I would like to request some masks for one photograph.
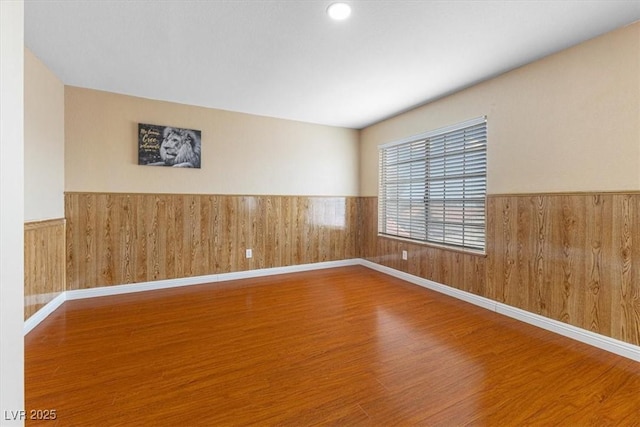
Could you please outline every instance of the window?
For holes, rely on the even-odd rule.
[[[380,146],[379,157],[379,234],[455,247],[481,251],[485,249],[486,145],[486,116],[462,123]]]

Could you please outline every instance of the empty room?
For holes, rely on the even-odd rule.
[[[318,425],[523,426],[640,426],[640,1],[327,1],[321,0],[133,1],[0,0],[1,83],[0,220],[1,331],[0,426],[303,426]]]

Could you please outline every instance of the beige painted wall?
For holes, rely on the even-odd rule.
[[[488,115],[488,192],[492,194],[543,192],[640,190],[640,22],[638,22],[525,66],[488,81],[364,129],[361,136],[360,196],[373,196],[377,195],[377,145],[484,115]]]
[[[25,221],[41,220],[64,217],[64,85],[29,49],[25,49],[24,58],[24,173],[24,209]]]
[[[359,132],[355,130],[304,123],[152,100],[67,86],[65,92],[66,149],[65,154],[66,191],[226,194],[247,194],[356,196],[358,191]],[[142,166],[137,165],[137,126],[139,122],[202,130],[202,169],[194,169]]]

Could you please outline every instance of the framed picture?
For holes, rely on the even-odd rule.
[[[150,166],[162,166],[190,168],[201,168],[201,131],[167,126],[138,123],[138,164]]]

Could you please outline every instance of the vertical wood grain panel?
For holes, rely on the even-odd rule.
[[[494,253],[500,253],[500,256],[494,257],[498,264],[495,269],[501,273],[499,277],[496,277],[496,286],[494,287],[495,299],[517,307],[522,307],[524,304],[521,298],[522,294],[519,292],[516,284],[518,280],[518,272],[516,264],[517,254],[517,218],[518,206],[517,201],[513,198],[506,198],[499,200],[496,204],[499,208],[499,212],[496,212],[496,221],[500,235],[495,236],[494,242],[501,242],[500,250]]]
[[[613,195],[614,210],[613,227],[613,243],[620,261],[614,267],[613,275],[615,279],[612,291],[612,312],[615,313],[617,307],[620,311],[620,316],[612,316],[611,333],[614,338],[629,342],[640,342],[640,229],[637,225],[640,221],[640,198],[629,195]]]
[[[581,312],[584,305],[585,264],[584,249],[586,245],[586,235],[581,229],[586,223],[586,206],[584,197],[561,196],[560,200],[561,206],[561,219],[558,224],[560,231],[560,239],[561,259],[560,264],[554,273],[554,277],[562,280],[559,290],[556,294],[556,318],[567,323],[580,324]]]
[[[119,277],[123,278],[125,283],[129,283],[134,280],[135,264],[135,243],[133,233],[133,225],[136,214],[136,205],[131,203],[131,198],[127,195],[120,195],[118,198],[119,202],[118,213],[119,217],[118,226],[120,240],[119,241],[119,247],[117,252],[120,254],[119,271]]]
[[[308,199],[303,197],[296,197],[296,216],[294,220],[295,224],[295,228],[298,232],[296,234],[296,252],[300,260],[304,259],[307,252],[307,240],[308,236],[307,221]]]
[[[212,234],[210,256],[211,265],[209,266],[215,271],[222,271],[222,263],[221,254],[223,251],[223,231],[225,227],[223,220],[223,209],[221,197],[217,196],[212,196],[212,225],[211,223]]]
[[[61,218],[50,220],[24,223],[24,319],[27,319],[65,290],[65,220]]]
[[[221,197],[221,215],[223,227],[221,231],[222,242],[222,249],[219,255],[221,259],[221,271],[235,271],[236,259],[234,252],[237,245],[236,240],[236,227],[237,219],[235,218],[236,212],[236,202],[235,198],[229,197]]]
[[[291,221],[293,198],[291,197],[279,197],[280,207],[279,205],[280,217],[278,223],[278,233],[281,237],[281,243],[279,253],[279,264],[285,266],[292,265],[292,232]]]
[[[490,277],[489,282],[491,286],[488,290],[487,297],[519,307],[519,295],[511,292],[515,287],[514,283],[517,279],[517,270],[515,264],[515,260],[517,256],[517,244],[516,235],[517,223],[514,219],[517,208],[517,202],[512,198],[504,198],[499,200],[490,199],[488,203],[487,240],[487,251],[491,251],[498,255],[490,258],[487,271]]]
[[[433,273],[435,272],[439,272],[437,261],[433,248],[425,247],[420,251],[421,264],[420,265],[420,276],[431,280],[440,282],[441,278]]]
[[[460,252],[450,251],[442,251],[441,265],[443,269],[443,283],[458,289],[464,290],[467,287],[463,284],[464,274],[464,265],[462,260],[464,255]]]
[[[315,204],[313,199],[304,199],[303,206],[303,221],[304,245],[303,258],[305,262],[310,258],[317,258],[317,249],[316,240],[317,236],[316,227],[317,220],[315,214]]]
[[[627,342],[640,343],[640,225],[640,195],[632,198],[632,203],[634,214],[629,224],[631,231],[631,237],[633,245],[631,252],[632,263],[631,268],[631,280],[629,283],[629,287],[625,289],[626,292],[619,294],[624,301],[624,304],[628,307],[627,314],[621,319],[620,324],[613,332],[618,338]]]
[[[483,258],[478,256],[466,255],[464,262],[464,290],[471,293],[482,296],[486,294],[486,264]]]
[[[286,265],[291,265],[295,264],[295,261],[301,258],[302,253],[300,252],[301,246],[300,247],[301,236],[298,219],[299,215],[298,211],[299,207],[300,197],[287,197],[288,211],[288,237],[290,248],[290,250],[286,260]]]
[[[163,248],[161,245],[162,234],[164,227],[159,226],[163,221],[160,200],[152,195],[147,195],[144,197],[145,223],[144,235],[146,240],[146,247],[147,253],[145,269],[147,273],[147,278],[154,280],[161,276],[163,267],[160,266],[164,260]]]
[[[500,217],[497,213],[499,208],[497,205],[497,199],[493,198],[488,198],[486,201],[486,239],[485,243],[487,253],[495,253],[500,249],[493,247],[499,240],[494,237],[495,233],[499,232],[499,228],[495,218]],[[493,287],[497,281],[495,275],[499,269],[498,265],[494,265],[496,261],[495,257],[486,260],[486,266],[485,273],[486,285],[484,295],[488,296],[497,294]]]
[[[517,230],[516,234],[517,256],[517,267],[516,271],[517,277],[515,288],[511,294],[517,294],[519,303],[516,307],[531,311],[536,299],[534,289],[531,285],[534,275],[533,260],[535,252],[534,240],[531,237],[531,231],[530,226],[532,217],[528,197],[513,197],[517,206],[516,214]],[[499,256],[499,252],[487,252],[488,259],[492,260],[495,256]],[[499,201],[500,198],[490,197]]]
[[[277,218],[274,218],[276,211],[274,197],[268,196],[265,199],[263,215],[264,215],[264,234],[266,243],[263,256],[265,260],[265,265],[274,265],[277,261],[276,254],[279,248],[279,243],[276,231],[276,224]]]
[[[286,237],[285,235],[286,219],[287,214],[283,208],[283,201],[284,197],[276,196],[271,197],[271,215],[268,216],[269,224],[269,228],[272,233],[274,246],[268,250],[273,254],[273,260],[271,261],[271,265],[284,265],[284,252],[286,249]]]
[[[199,237],[201,254],[202,259],[198,266],[199,268],[197,274],[200,275],[205,275],[210,267],[211,251],[212,227],[212,196],[204,196],[200,198],[200,220],[199,229],[200,233]]]
[[[134,282],[142,282],[147,281],[147,218],[148,214],[145,201],[148,197],[144,195],[135,195],[132,200],[136,203],[138,207],[135,218],[134,231],[134,240],[136,244],[135,259],[136,272]],[[105,286],[91,276],[84,276],[81,286],[84,287]],[[179,244],[179,239],[175,238],[174,244]],[[101,197],[97,194],[92,197]],[[73,219],[67,218],[68,222]],[[92,278],[89,280],[85,279]]]
[[[584,314],[584,328],[610,336],[611,326],[610,319],[611,305],[611,297],[613,273],[612,268],[619,260],[613,258],[613,195],[597,195],[589,196],[590,205],[588,211],[586,225],[586,234],[588,254],[586,262],[587,278],[588,287],[586,293]]]
[[[160,225],[167,223],[167,201],[154,196],[151,204],[152,214],[152,230],[150,233],[150,244],[152,248],[152,256],[150,257],[153,261],[149,267],[153,277],[172,277],[166,270],[169,245],[163,245],[162,242],[167,242],[167,227]],[[200,224],[193,224],[194,227]],[[194,221],[198,218],[192,218]]]
[[[114,284],[114,275],[112,270],[113,266],[112,252],[112,198],[110,194],[105,197],[93,200],[92,204],[95,208],[94,215],[96,256],[94,257],[96,264],[97,274],[101,277],[101,281],[109,285]]]
[[[97,277],[96,264],[95,260],[98,255],[97,252],[95,233],[96,226],[95,196],[88,193],[81,198],[80,209],[80,225],[82,232],[81,252],[84,256],[80,257],[80,277],[84,277],[88,276],[93,277]]]
[[[628,225],[631,229],[631,240],[633,245],[631,252],[632,263],[629,287],[625,289],[625,293],[621,292],[620,296],[627,308],[627,314],[620,319],[619,326],[613,330],[614,337],[617,337],[623,341],[640,344],[640,225],[640,196],[634,196],[632,199],[632,207],[634,214]]]
[[[169,198],[164,198],[165,206],[165,216],[163,220],[164,228],[164,237],[167,242],[176,242],[178,238],[178,232],[176,229],[176,206],[177,200],[173,197]],[[167,278],[180,277],[178,273],[178,252],[175,244],[167,244],[165,250],[165,274]]]
[[[552,258],[551,249],[551,224],[549,210],[549,199],[542,196],[534,196],[530,198],[532,213],[531,234],[534,240],[533,277],[533,287],[535,306],[535,313],[550,317],[551,277],[550,279]]]
[[[72,197],[65,197],[65,216],[68,218],[76,218],[75,222],[66,221],[65,232],[66,276],[66,288],[71,289],[77,289],[80,275],[79,270],[79,257],[82,251],[80,249],[80,239],[82,235],[79,229],[80,208],[79,204],[80,200],[80,196]]]
[[[322,198],[314,199],[314,218],[315,244],[314,244],[318,259],[322,261],[326,260],[326,253],[330,244],[329,237],[327,232],[326,217],[326,212],[329,208],[326,204],[326,200]]]
[[[360,257],[358,241],[358,235],[360,223],[359,212],[360,214],[360,202],[359,198],[347,198],[346,200],[347,208],[345,212],[345,228],[346,226],[345,234],[345,258],[353,254],[357,257]]]
[[[356,233],[357,253],[360,258],[373,260],[375,248],[375,243],[377,239],[376,233],[377,225],[375,229],[372,224],[377,223],[377,198],[369,197],[362,197],[357,200],[357,222]]]
[[[208,268],[204,265],[209,263],[204,258],[203,245],[201,241],[201,202],[206,200],[206,197],[191,195],[189,198],[189,238],[190,257],[191,256],[189,276],[205,275]]]

